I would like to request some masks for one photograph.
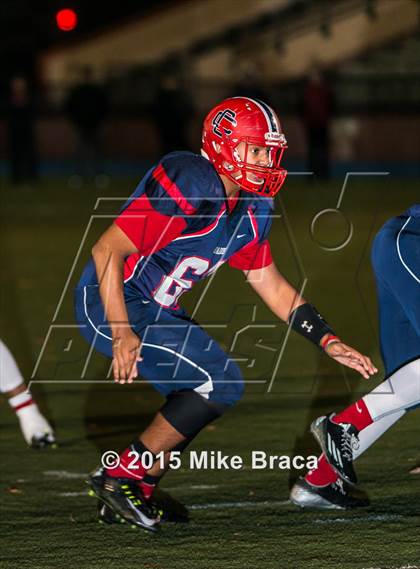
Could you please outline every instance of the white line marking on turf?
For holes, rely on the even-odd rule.
[[[206,489],[214,489],[219,488],[219,485],[207,485],[203,484],[205,485],[192,485],[188,487],[191,489],[203,490]],[[180,487],[176,488],[179,489],[183,489]]]
[[[56,494],[57,496],[64,497],[77,497],[82,496],[86,497],[88,495],[88,491],[86,490],[83,492],[61,492]]]
[[[370,521],[389,521],[398,520],[404,517],[401,515],[396,515],[383,514],[381,515],[368,515],[363,517],[345,518],[323,518],[315,519],[314,523],[322,524],[345,523],[372,522]]]
[[[189,491],[202,490],[208,490],[217,489],[221,487],[222,486],[227,486],[227,484],[223,484],[225,485],[198,485],[182,486],[164,487],[161,489],[165,492],[169,492],[178,491],[182,493]]]
[[[393,567],[389,569],[420,569],[420,567],[417,565],[407,565],[399,567]],[[366,569],[383,569],[379,567],[370,567],[368,568],[363,568]]]
[[[85,479],[89,476],[88,473],[83,473],[71,472],[64,470],[51,470],[47,471],[44,471],[43,474],[44,476],[57,478],[60,479]]]
[[[209,509],[230,508],[241,508],[268,507],[289,505],[291,502],[288,500],[284,501],[273,501],[255,502],[251,501],[241,502],[221,502],[217,503],[197,504],[190,505],[188,509],[195,510],[205,510]]]

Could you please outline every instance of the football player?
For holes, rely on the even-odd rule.
[[[201,156],[188,152],[173,152],[163,157],[159,163],[148,171],[113,223],[93,246],[91,259],[81,277],[76,290],[76,315],[82,334],[95,349],[112,358],[114,380],[121,383],[131,382],[138,376],[145,377],[167,400],[147,428],[120,454],[118,467],[101,469],[90,477],[92,491],[119,516],[137,526],[155,531],[160,520],[152,499],[154,489],[165,469],[156,455],[163,452],[167,460],[171,450],[182,451],[203,428],[239,401],[243,392],[243,379],[239,367],[221,348],[179,305],[180,296],[200,280],[210,276],[225,263],[244,272],[246,279],[275,315],[318,346],[337,361],[358,371],[366,378],[377,372],[369,358],[341,342],[315,308],[299,295],[280,273],[272,259],[268,237],[271,224],[272,198],[282,187],[287,174],[280,162],[287,144],[278,119],[272,108],[260,101],[244,97],[234,97],[223,101],[211,110],[204,121]],[[151,456],[153,464],[147,464]]]
[[[6,396],[11,407],[14,411],[18,419],[23,436],[27,444],[34,448],[39,448],[55,445],[55,436],[52,427],[41,413],[32,395],[26,385],[19,369],[11,353],[5,344],[0,339],[0,392]]]
[[[316,468],[296,483],[291,492],[291,501],[303,507],[334,508],[350,508],[364,504],[352,497],[345,489],[358,482],[352,462],[357,458],[406,413],[420,404],[420,204],[415,204],[403,214],[387,221],[375,237],[372,250],[372,262],[376,279],[379,305],[380,343],[387,379],[376,388],[358,401],[339,413],[320,417],[312,423],[311,430],[322,448],[323,454]]]

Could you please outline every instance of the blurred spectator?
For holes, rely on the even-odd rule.
[[[356,156],[355,151],[356,143],[360,130],[359,119],[352,117],[341,117],[341,118],[334,120],[331,130],[331,139],[334,150],[334,154],[337,159],[342,162],[350,162],[355,160]]]
[[[93,177],[101,172],[103,167],[102,163],[100,143],[100,129],[107,115],[108,109],[108,103],[107,96],[103,88],[99,85],[94,83],[92,69],[89,67],[85,67],[83,74],[82,82],[76,85],[70,91],[65,106],[65,112],[70,120],[76,128],[78,138],[75,156],[75,168],[78,175],[84,177]]]
[[[188,133],[188,128],[194,111],[191,99],[186,91],[181,87],[179,78],[173,74],[168,74],[163,77],[157,91],[152,109],[152,112],[159,139],[160,149],[160,154],[166,154],[175,150],[189,150]]]
[[[261,85],[262,83],[262,79],[255,65],[248,62],[248,65],[243,69],[238,81],[234,85],[232,96],[243,96],[263,101],[271,105],[272,103],[267,93]]]
[[[314,67],[309,75],[304,87],[301,105],[302,109],[302,116],[305,129],[307,145],[307,167],[309,171],[314,172],[316,176],[322,179],[327,179],[329,176],[329,128],[333,110],[333,99],[331,90],[327,82],[318,68]]]
[[[22,75],[16,75],[11,80],[9,84],[9,94],[7,108],[7,133],[11,172],[11,180],[14,185],[20,184],[26,181],[31,182],[36,182],[38,175],[38,164],[35,146],[35,139],[34,126],[36,110],[34,96],[29,84],[27,78]]]

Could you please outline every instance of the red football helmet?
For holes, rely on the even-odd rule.
[[[276,114],[268,105],[258,100],[245,97],[233,97],[223,101],[210,111],[204,121],[202,140],[202,154],[209,159],[219,173],[223,174],[243,189],[260,194],[266,197],[272,197],[279,191],[285,180],[287,172],[280,164],[287,143]],[[251,146],[266,147],[268,151],[268,163],[263,165],[258,163],[254,164],[247,162],[248,150]],[[237,147],[243,142],[242,149],[243,159]]]

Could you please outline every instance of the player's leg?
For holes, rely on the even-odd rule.
[[[406,411],[416,408],[420,402],[420,359],[415,359],[400,368],[377,387],[365,396],[337,414],[332,414],[328,417],[322,417],[313,423],[312,429],[329,461],[343,478],[351,483],[356,483],[356,477],[352,463],[358,453],[363,433],[371,431],[380,433],[382,426],[389,424],[382,432],[404,415]]]
[[[420,234],[419,221],[415,219],[397,218],[388,222],[376,237],[372,252],[372,260],[377,280],[381,347],[382,356],[388,373],[398,369],[403,363],[415,359],[419,355],[420,317],[420,294],[417,286],[420,263]],[[398,377],[390,377],[368,396],[366,400],[357,402],[336,417],[360,427],[358,448],[352,450],[352,459],[356,459],[406,413],[406,407],[414,407],[417,397],[418,381],[412,365],[406,370],[402,370]],[[292,490],[291,499],[300,506],[333,507],[336,502],[353,507],[354,501],[348,498],[346,493],[335,487],[338,477],[337,473],[322,454],[317,468],[306,475],[305,479],[298,482]],[[410,233],[404,233],[403,229],[407,229],[407,224],[410,224]]]
[[[353,465],[354,456],[360,444],[360,435],[370,425],[382,419],[400,412],[402,416],[406,410],[413,409],[420,404],[420,358],[407,364],[393,374],[376,388],[368,394],[339,413],[321,417],[312,423],[311,430],[318,441],[329,462],[337,471],[343,479],[352,484],[356,484],[357,480]]]
[[[420,218],[407,218],[403,216],[391,220],[384,226],[375,239],[372,250],[372,262],[376,278],[378,295],[380,338],[381,350],[387,377],[405,363],[420,357]]]
[[[185,446],[206,425],[218,417],[242,396],[243,386],[241,374],[237,365],[229,360],[217,344],[204,331],[181,312],[160,311],[155,304],[143,305],[140,298],[126,301],[131,325],[142,341],[142,362],[138,364],[140,377],[145,378],[168,399],[147,429],[120,454],[118,467],[99,472],[91,481],[97,495],[115,510],[138,525],[152,529],[156,522],[139,501],[139,496],[134,487],[139,488],[141,501],[147,492],[145,485],[150,467],[143,458],[155,458],[158,453],[168,451],[180,445]],[[76,304],[76,312],[83,334],[96,349],[112,358],[112,339],[98,298],[85,298],[81,296]],[[107,494],[106,486],[111,487],[112,497]],[[128,484],[120,485],[120,480],[127,480]],[[126,515],[135,512],[135,519]],[[156,480],[162,472],[157,471]]]
[[[144,339],[142,353],[143,361],[139,366],[140,374],[145,377],[160,391],[167,394],[167,400],[148,428],[126,449],[121,453],[119,467],[105,470],[105,477],[94,490],[103,498],[106,498],[103,488],[114,482],[109,479],[119,480],[126,479],[138,484],[143,498],[149,498],[162,474],[162,469],[148,466],[144,458],[171,450],[182,450],[202,428],[218,417],[238,400],[242,393],[242,379],[236,364],[232,364],[216,343],[200,328],[191,322],[187,325],[154,327],[149,334],[141,334]],[[125,518],[126,512],[122,509],[117,510],[118,504],[109,504]]]
[[[331,464],[344,479],[352,483],[356,483],[356,476],[352,464],[360,433],[370,425],[384,417],[416,408],[420,403],[420,219],[400,217],[390,220],[381,230],[375,240],[372,253],[372,258],[377,284],[380,315],[380,337],[382,354],[389,377],[370,393],[337,415],[319,418],[312,424],[312,430]]]
[[[108,477],[104,468],[100,467],[90,475],[89,482],[91,487],[90,494],[99,498],[100,502],[98,510],[99,520],[108,523],[112,523],[116,521],[128,521],[132,525],[156,532],[156,527],[159,521],[159,515],[152,503],[144,497],[137,480],[133,478],[127,479],[120,477]],[[81,334],[94,349],[112,359],[113,355],[111,330],[107,322],[97,286],[78,287],[75,291],[75,316],[79,326]],[[141,306],[136,306],[139,318],[142,314]],[[134,448],[128,451],[137,452]]]
[[[148,427],[140,436],[136,451],[141,455],[142,449],[146,449],[154,455],[171,450],[180,445],[186,446],[204,427],[223,414],[225,410],[237,402],[243,391],[243,380],[238,366],[228,358],[215,341],[207,335],[205,331],[183,315],[167,313],[159,316],[159,321],[149,326],[139,334],[142,338],[142,353],[143,361],[139,365],[139,373],[149,381],[167,398],[166,402]],[[126,472],[133,448],[129,447],[120,457],[121,466],[108,474],[132,476],[139,480],[143,478],[145,473],[140,464],[136,463],[133,473]],[[155,466],[150,473],[159,475],[159,469]]]
[[[40,448],[46,446],[55,444],[55,437],[52,427],[41,413],[32,395],[25,385],[22,375],[11,353],[4,343],[0,339],[0,392],[6,396],[11,407],[14,411],[19,421],[22,433],[27,444],[35,448]]]

